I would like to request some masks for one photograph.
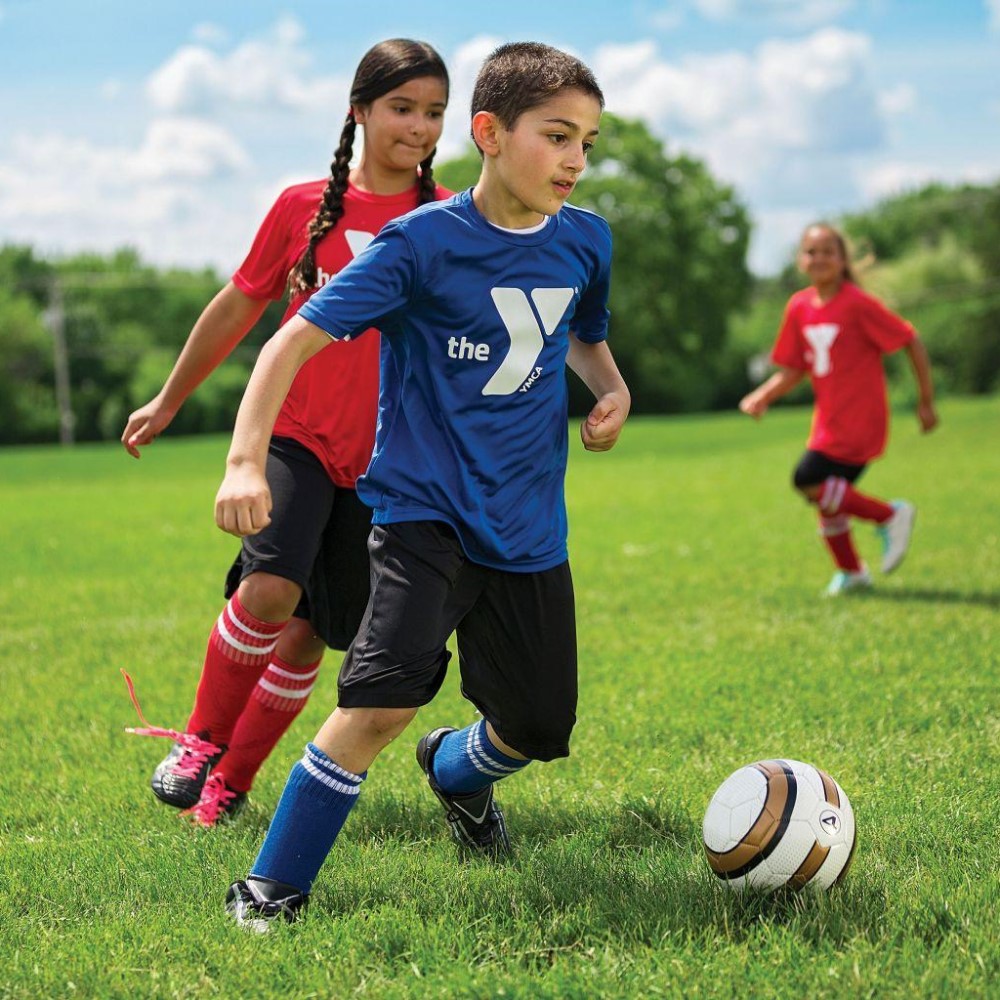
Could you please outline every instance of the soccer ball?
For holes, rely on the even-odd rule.
[[[854,814],[847,795],[835,780],[820,769],[793,759],[762,760],[738,769],[722,783],[710,801],[703,821],[703,838],[710,868],[733,889],[772,890],[782,886],[829,888],[844,878],[853,857],[856,841]]]

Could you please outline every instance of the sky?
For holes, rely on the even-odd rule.
[[[122,0],[0,0],[0,242],[29,244],[45,255],[133,246],[155,265],[212,266],[227,274],[239,265],[265,212],[282,186],[325,175],[347,110],[347,95],[357,61],[373,43],[397,35],[429,41],[443,55],[452,74],[451,101],[437,161],[459,154],[466,143],[469,98],[477,67],[493,47],[505,41],[538,40],[571,51],[590,64],[605,92],[609,112],[644,121],[671,155],[683,152],[705,160],[716,179],[733,186],[754,221],[749,264],[760,275],[783,267],[805,223],[861,209],[930,181],[988,183],[1000,180],[1000,0],[575,0],[562,4],[507,0],[491,3],[379,0],[358,4],[307,0],[278,3],[176,0],[148,5]]]

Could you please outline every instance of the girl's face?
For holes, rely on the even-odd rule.
[[[448,94],[445,83],[437,77],[427,76],[412,79],[373,101],[371,105],[355,108],[355,120],[364,127],[364,157],[383,169],[392,172],[412,172],[433,151],[441,135]]]
[[[596,98],[580,90],[569,89],[558,93],[544,103],[521,114],[509,132],[497,122],[493,134],[496,144],[485,152],[492,158],[500,193],[512,220],[518,216],[529,225],[541,215],[551,216],[557,213],[569,197],[586,166],[588,154],[598,134],[601,108]]]
[[[845,258],[836,235],[827,228],[820,226],[815,226],[808,229],[803,236],[799,250],[798,261],[800,270],[807,275],[812,285],[831,285],[840,282],[843,278],[846,262]]]

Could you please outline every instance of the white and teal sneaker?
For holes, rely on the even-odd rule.
[[[884,574],[891,573],[901,564],[908,550],[916,516],[916,509],[914,505],[904,500],[895,500],[891,502],[894,511],[893,517],[875,528],[882,541],[883,556],[881,569]]]
[[[839,570],[833,577],[825,591],[826,596],[831,597],[841,596],[850,592],[865,591],[871,588],[873,584],[872,578],[866,565],[862,564],[860,571],[854,572]]]

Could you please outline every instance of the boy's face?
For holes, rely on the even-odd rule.
[[[493,159],[497,178],[506,190],[512,209],[521,204],[525,214],[555,215],[571,194],[586,165],[588,153],[598,135],[601,107],[594,97],[575,88],[560,92],[544,103],[521,114],[509,132],[497,123],[495,134],[496,148],[486,153]]]

